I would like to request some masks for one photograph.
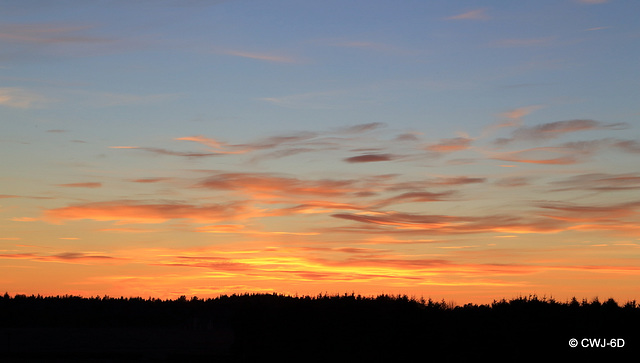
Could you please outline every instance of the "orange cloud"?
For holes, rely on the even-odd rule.
[[[211,151],[215,153],[226,154],[242,154],[251,151],[251,149],[243,147],[240,145],[230,145],[226,143],[210,138],[200,135],[196,136],[193,136],[176,138],[176,140],[185,141],[190,141],[199,143],[209,147]],[[233,150],[225,150],[229,148]]]
[[[576,164],[580,161],[578,153],[568,148],[560,147],[540,147],[523,150],[503,153],[495,155],[492,159],[514,162],[539,164],[560,165]]]
[[[543,107],[542,105],[534,105],[530,106],[527,106],[514,109],[504,112],[499,115],[502,120],[498,123],[491,125],[484,130],[482,134],[486,134],[500,128],[519,126],[521,126],[522,122],[522,118],[528,115],[534,111]]]
[[[45,211],[45,218],[54,221],[90,219],[100,221],[118,221],[122,223],[162,223],[172,219],[190,219],[198,222],[207,223],[250,217],[256,211],[249,208],[245,203],[233,202],[225,204],[216,204],[200,206],[180,203],[147,204],[136,201],[123,201],[98,202],[69,206]]]
[[[74,252],[66,252],[62,253],[49,255],[41,255],[34,253],[4,254],[0,254],[0,258],[11,259],[24,259],[36,261],[51,262],[80,263],[81,264],[90,262],[97,263],[112,263],[120,261],[124,259],[115,257],[103,255],[97,255]]]
[[[536,271],[538,267],[513,264],[475,264],[457,263],[444,259],[408,259],[400,256],[386,255],[383,250],[364,248],[303,248],[293,248],[230,252],[212,251],[197,251],[175,255],[163,254],[163,260],[153,263],[157,265],[175,267],[198,267],[213,271],[221,277],[232,278],[236,281],[249,278],[256,282],[262,280],[272,281],[283,280],[291,282],[339,282],[344,281],[373,282],[392,281],[396,283],[446,285],[482,284],[487,277],[528,273]],[[346,255],[347,259],[324,258],[317,255],[326,252],[330,257],[335,251]],[[504,284],[507,282],[495,280],[491,284]]]
[[[102,183],[96,182],[86,182],[82,183],[74,183],[62,184],[58,184],[58,186],[65,187],[70,187],[89,188],[98,188],[102,187]]]
[[[29,217],[15,217],[10,219],[10,220],[20,222],[31,222],[39,220],[37,218]]]
[[[157,178],[143,178],[131,180],[132,182],[141,183],[153,183],[160,182],[172,179],[170,178],[165,178],[159,177]]]
[[[291,177],[279,176],[266,173],[216,173],[196,185],[197,187],[218,190],[235,190],[250,194],[259,194],[289,196],[339,196],[360,191],[357,186],[358,182],[354,180],[333,180],[329,179],[315,180],[303,180]]]
[[[469,148],[471,143],[473,139],[461,137],[446,139],[442,139],[439,143],[427,146],[425,150],[442,153],[446,153],[464,150]]]

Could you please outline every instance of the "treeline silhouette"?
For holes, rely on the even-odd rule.
[[[0,299],[0,360],[31,361],[253,361],[271,358],[282,361],[349,360],[394,360],[441,355],[449,359],[469,359],[481,357],[512,359],[520,357],[592,357],[599,355],[609,358],[638,352],[640,345],[640,305],[635,300],[620,304],[612,298],[602,302],[595,298],[590,301],[573,299],[563,302],[534,295],[498,300],[490,304],[466,304],[459,307],[447,302],[412,298],[405,295],[381,295],[369,297],[354,294],[305,296],[292,296],[277,294],[236,294],[204,299],[184,296],[173,300],[133,297],[28,296],[19,294],[14,296],[5,293]],[[582,345],[584,339],[596,339],[607,346],[598,348]],[[576,348],[569,345],[571,337],[580,343]]]

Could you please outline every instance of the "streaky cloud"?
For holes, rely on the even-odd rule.
[[[373,123],[368,123],[360,124],[352,126],[345,127],[339,130],[340,133],[350,133],[348,134],[357,133],[362,133],[372,131],[381,128],[385,127],[386,125],[385,123],[377,122],[371,122]]]
[[[299,63],[299,60],[293,58],[288,56],[275,54],[244,51],[234,50],[228,50],[220,52],[227,55],[245,58],[276,63]]]
[[[260,212],[253,209],[244,202],[232,202],[216,204],[196,205],[176,202],[170,203],[145,203],[140,201],[123,200],[119,201],[93,202],[46,210],[43,219],[57,223],[69,220],[81,220],[86,219],[100,221],[116,221],[120,224],[133,223],[149,223],[153,224],[162,223],[174,219],[187,219],[206,223],[245,218],[249,218]]]
[[[487,20],[490,18],[486,13],[486,9],[484,8],[479,8],[481,9],[476,9],[472,10],[452,16],[445,18],[447,20]]]
[[[102,187],[102,183],[98,182],[83,182],[79,183],[75,183],[59,184],[57,186],[65,187],[80,188],[98,188]]]
[[[0,106],[5,106],[13,108],[27,109],[40,107],[51,100],[41,95],[25,89],[16,87],[2,87],[0,90]]]
[[[496,185],[502,187],[520,187],[528,185],[531,183],[531,178],[523,177],[506,177],[498,180],[494,183]]]
[[[611,0],[573,0],[576,1],[578,3],[591,5],[598,4],[603,4],[608,2]]]
[[[197,158],[206,157],[219,156],[220,154],[212,152],[190,152],[176,151],[163,148],[147,147],[118,146],[116,147],[111,147],[109,148],[124,149],[132,149],[144,151],[155,154],[159,155],[163,155],[176,156],[190,158]]]
[[[536,218],[527,220],[517,216],[508,215],[474,216],[429,215],[394,212],[371,214],[358,214],[340,213],[331,215],[336,218],[354,221],[378,227],[378,231],[370,227],[370,233],[381,232],[405,232],[421,234],[442,234],[491,233],[497,232],[502,233],[555,233],[563,230],[568,226],[565,222],[549,218]],[[363,233],[363,229],[357,228],[351,230],[356,233]]]
[[[543,202],[538,205],[541,209],[542,208],[564,213],[565,216],[572,216],[578,218],[582,218],[586,216],[590,217],[597,216],[602,219],[608,219],[616,217],[631,216],[635,215],[637,210],[640,209],[640,201],[633,201],[623,203],[599,205],[582,205],[566,202]]]
[[[36,261],[51,262],[78,263],[86,263],[90,262],[95,263],[110,263],[122,261],[126,259],[105,255],[97,255],[78,252],[64,252],[62,253],[45,255],[41,254],[33,253],[0,254],[0,259],[24,259]]]
[[[163,177],[149,177],[147,178],[143,178],[129,180],[132,182],[139,183],[156,183],[170,180],[173,178]]]
[[[343,159],[345,162],[352,163],[364,163],[375,162],[390,161],[394,160],[398,158],[398,156],[390,154],[363,154],[365,155],[356,156]]]
[[[509,127],[517,127],[522,126],[522,118],[530,114],[534,111],[543,107],[543,105],[531,105],[509,110],[499,114],[500,121],[489,126],[483,131],[483,135],[487,136],[486,135],[498,129]]]
[[[544,46],[549,44],[556,38],[552,37],[546,37],[542,38],[516,38],[504,39],[491,43],[491,46],[496,47],[507,47],[505,48],[514,47],[521,47]]]
[[[463,137],[456,137],[458,138],[441,139],[438,143],[429,145],[425,147],[426,150],[438,153],[448,153],[452,152],[461,151],[469,148],[474,139]]]
[[[596,173],[591,173],[589,174],[583,174],[572,176],[563,180],[552,182],[549,184],[558,188],[552,191],[582,190],[587,190],[603,192],[633,190],[640,189],[640,174],[636,173],[618,174]]]
[[[640,142],[639,142],[635,140],[619,140],[613,143],[614,147],[618,148],[623,151],[631,153],[640,153]]]
[[[383,200],[377,203],[374,207],[378,208],[392,204],[405,203],[419,203],[432,202],[452,200],[450,198],[456,195],[456,191],[435,192],[423,192],[408,192],[397,195]]]
[[[78,33],[93,28],[92,26],[41,24],[35,23],[33,24],[7,24],[0,26],[0,39],[7,41],[25,43],[51,44],[62,43],[102,43],[112,41],[112,39],[100,37],[90,36]]]
[[[323,179],[317,180],[305,180],[287,176],[278,175],[267,173],[216,173],[196,184],[195,187],[222,190],[237,190],[252,194],[255,193],[266,193],[285,196],[296,195],[338,196],[356,192],[362,190],[358,186],[359,182],[356,180],[345,179],[341,180]]]
[[[576,120],[559,121],[541,124],[533,127],[522,127],[513,131],[511,140],[531,140],[536,141],[556,138],[564,134],[582,131],[597,130],[619,130],[627,127],[627,124],[621,123],[609,124],[587,119],[574,119]]]
[[[566,148],[558,147],[541,147],[535,148],[497,154],[492,157],[493,159],[512,162],[536,164],[561,165],[568,165],[580,163],[581,159],[574,153]]]

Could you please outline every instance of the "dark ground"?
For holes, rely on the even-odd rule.
[[[361,297],[352,295],[305,297],[294,297],[271,294],[222,296],[216,299],[166,300],[131,298],[102,298],[15,296],[6,295],[0,298],[0,361],[33,362],[116,362],[161,361],[190,362],[321,361],[397,361],[406,359],[428,361],[440,357],[452,362],[485,357],[496,360],[545,359],[555,361],[561,359],[618,359],[637,356],[640,351],[640,305],[632,302],[621,305],[611,299],[607,301],[560,302],[530,297],[499,301],[489,305],[468,305],[453,308],[444,302],[418,301],[402,296]],[[599,345],[607,343],[606,347],[583,347],[591,342],[585,339],[596,339]],[[573,348],[568,345],[571,338],[577,338],[578,346]]]

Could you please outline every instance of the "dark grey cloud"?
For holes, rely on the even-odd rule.
[[[557,181],[551,182],[550,185],[556,187],[555,191],[578,190],[600,191],[604,192],[633,190],[640,189],[640,174],[638,173],[617,174],[597,173],[591,173],[589,174],[585,174],[577,175]]]
[[[595,130],[618,130],[627,128],[629,124],[623,123],[613,123],[609,124],[589,119],[576,119],[570,120],[550,122],[530,127],[521,127],[513,131],[510,138],[499,138],[494,142],[499,145],[505,145],[514,141],[539,141],[553,139],[557,138],[566,134],[577,132]]]
[[[398,158],[399,157],[391,154],[363,154],[365,155],[356,156],[343,159],[345,161],[351,163],[364,163],[373,162],[390,161]]]

